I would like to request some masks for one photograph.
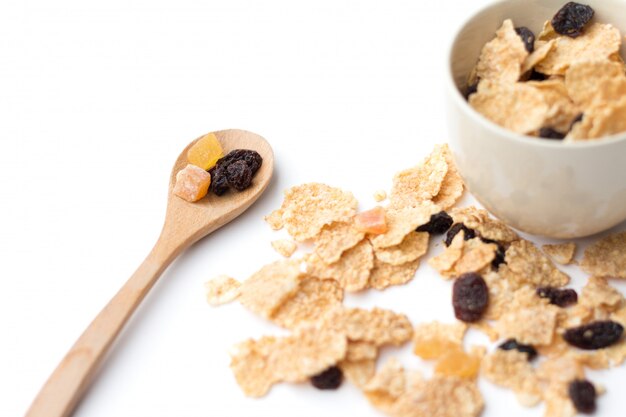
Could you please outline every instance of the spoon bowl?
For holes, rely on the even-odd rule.
[[[75,343],[48,379],[26,413],[26,417],[65,417],[70,415],[93,378],[106,353],[130,317],[163,272],[180,253],[194,243],[237,217],[255,202],[268,186],[272,176],[274,164],[272,148],[266,140],[259,135],[246,131],[233,129],[214,132],[226,154],[235,149],[248,149],[257,151],[264,160],[253,179],[250,187],[242,192],[229,192],[221,197],[211,194],[198,202],[190,203],[173,194],[177,173],[187,165],[187,151],[199,138],[191,142],[181,153],[174,165],[170,179],[166,217],[161,234],[148,256],[131,277],[95,318]]]

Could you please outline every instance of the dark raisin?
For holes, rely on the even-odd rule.
[[[431,215],[429,222],[417,228],[416,231],[421,232],[427,232],[432,235],[435,234],[442,234],[449,230],[453,223],[453,218],[444,211],[441,212]]]
[[[590,6],[581,4],[574,2],[567,2],[556,14],[552,19],[551,23],[555,31],[560,34],[575,38],[582,34],[585,25],[591,20],[594,15],[594,11]]]
[[[242,160],[249,166],[252,171],[253,175],[256,173],[262,164],[262,158],[256,151],[244,149],[235,149],[222,158],[216,163],[219,165],[228,165],[232,163],[237,161]]]
[[[577,303],[578,297],[576,291],[572,289],[563,289],[552,287],[539,287],[536,291],[537,295],[542,298],[548,298],[551,304],[556,305],[560,307],[566,307]]]
[[[484,243],[495,244],[497,247],[496,251],[495,256],[491,264],[493,270],[497,271],[502,263],[506,263],[505,258],[506,250],[503,245],[498,242],[497,241],[481,237],[481,239]]]
[[[542,127],[539,131],[539,137],[547,139],[561,140],[565,138],[565,134],[562,133],[557,131],[552,128],[548,127]]]
[[[462,223],[456,223],[449,229],[446,236],[445,245],[449,246],[456,235],[462,230],[464,231],[464,240],[468,240],[477,236],[474,230],[467,227]]]
[[[478,273],[466,273],[457,278],[454,283],[452,299],[453,303],[454,311],[456,318],[465,322],[474,322],[480,319],[487,307],[488,301],[488,288],[483,278]]]
[[[465,99],[468,100],[471,95],[476,93],[478,88],[479,80],[477,80],[472,84],[468,84],[468,85],[465,92]]]
[[[594,385],[590,382],[586,380],[573,380],[568,387],[568,393],[577,411],[581,413],[590,414],[594,413],[596,409],[596,391]]]
[[[531,361],[538,356],[537,352],[533,346],[518,343],[516,339],[508,339],[499,346],[498,347],[499,349],[508,351],[509,350],[516,350],[523,353],[526,353],[529,361]]]
[[[567,329],[563,336],[569,344],[584,350],[593,350],[607,347],[619,341],[623,333],[624,329],[622,325],[613,321],[608,320],[606,321],[598,321],[577,327],[573,328]]]
[[[228,183],[231,187],[239,191],[242,191],[249,187],[252,181],[252,171],[245,161],[239,160],[228,165],[226,169],[227,173],[227,177]]]
[[[321,390],[333,390],[339,388],[342,382],[343,378],[343,374],[340,368],[333,366],[324,371],[310,378],[312,385],[317,388]]]
[[[538,72],[537,71],[533,69],[530,74],[529,79],[531,81],[543,81],[547,79],[548,78],[545,74]]]
[[[519,27],[515,29],[515,30],[522,40],[525,46],[526,50],[530,53],[534,52],[535,35],[531,30],[526,27]]]
[[[228,191],[229,187],[225,168],[218,168],[217,166],[209,170],[211,177],[210,191],[218,196],[222,196]]]

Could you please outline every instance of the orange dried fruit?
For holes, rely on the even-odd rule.
[[[357,214],[354,220],[355,228],[360,231],[371,234],[382,234],[386,233],[388,229],[386,221],[384,208],[380,207],[374,207],[376,208]]]
[[[197,201],[206,196],[211,182],[211,177],[209,173],[195,165],[189,164],[176,174],[176,183],[173,189],[173,193],[187,201],[192,202]]]
[[[218,160],[223,157],[223,151],[219,141],[214,133],[209,133],[200,139],[188,150],[187,154],[188,162],[205,170],[207,170],[215,166]]]
[[[441,357],[445,355],[448,351],[458,350],[458,344],[450,340],[445,339],[441,338],[435,338],[423,343],[419,343],[414,346],[414,354],[426,360],[436,359]]]
[[[435,373],[440,375],[461,377],[462,378],[475,378],[480,368],[480,358],[476,355],[469,354],[459,349],[453,349],[448,351],[440,358],[435,367]]]

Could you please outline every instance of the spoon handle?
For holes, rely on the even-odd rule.
[[[71,414],[104,358],[107,351],[137,307],[165,269],[182,250],[183,242],[167,237],[165,230],[148,256],[131,277],[95,318],[75,343],[48,379],[26,413],[26,417],[65,417]]]

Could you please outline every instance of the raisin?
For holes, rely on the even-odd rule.
[[[577,303],[578,297],[576,291],[572,289],[562,289],[551,287],[539,287],[536,291],[537,295],[542,298],[548,298],[551,304],[556,305],[560,307],[566,307]]]
[[[565,134],[562,133],[557,131],[552,128],[548,127],[544,127],[539,130],[539,137],[547,139],[561,140],[565,138]]]
[[[444,211],[441,212],[431,215],[429,222],[417,228],[416,231],[421,232],[427,232],[432,235],[435,234],[442,234],[449,230],[453,223],[453,218]]]
[[[590,414],[594,413],[596,409],[596,391],[594,385],[590,382],[586,380],[573,380],[568,387],[568,393],[577,411],[581,413]]]
[[[239,160],[228,165],[226,170],[228,183],[231,187],[239,191],[242,191],[249,187],[252,181],[252,171],[245,161]]]
[[[463,223],[456,223],[449,229],[446,236],[445,245],[449,247],[456,235],[462,230],[464,231],[464,240],[468,240],[477,236],[474,230],[466,227]]]
[[[473,84],[469,84],[466,89],[465,94],[465,99],[468,100],[471,95],[476,93],[478,88],[479,80],[476,80]]]
[[[262,158],[256,151],[243,149],[237,149],[230,152],[224,157],[219,159],[214,167],[209,172],[212,178],[211,187],[211,191],[218,196],[224,195],[228,190],[231,187],[239,191],[243,190],[250,186],[252,178],[256,173],[262,164]]]
[[[321,390],[333,390],[339,388],[343,380],[343,374],[340,368],[333,366],[320,373],[310,378],[312,385],[317,388]]]
[[[514,29],[518,35],[519,35],[523,42],[528,53],[532,53],[534,51],[535,35],[531,30],[526,27],[519,27]]]
[[[622,325],[613,321],[608,320],[594,322],[574,328],[567,329],[563,336],[566,342],[581,349],[588,350],[594,350],[607,347],[619,341],[623,333],[624,329]]]
[[[452,298],[454,310],[456,318],[465,322],[474,322],[480,319],[487,307],[488,301],[488,288],[483,278],[478,273],[466,273],[457,278],[453,286],[453,293]]]
[[[506,250],[503,245],[498,242],[497,241],[481,237],[481,239],[484,243],[493,244],[497,245],[495,256],[491,264],[493,270],[497,271],[502,263],[506,263],[505,258]]]
[[[586,24],[591,20],[594,15],[594,11],[590,6],[581,4],[574,2],[567,2],[556,14],[552,19],[551,23],[555,31],[560,34],[575,38],[581,35]]]
[[[529,361],[531,361],[538,356],[537,352],[533,346],[518,343],[516,339],[508,339],[499,346],[498,347],[499,349],[507,351],[512,350],[516,350],[523,353],[526,353]]]

